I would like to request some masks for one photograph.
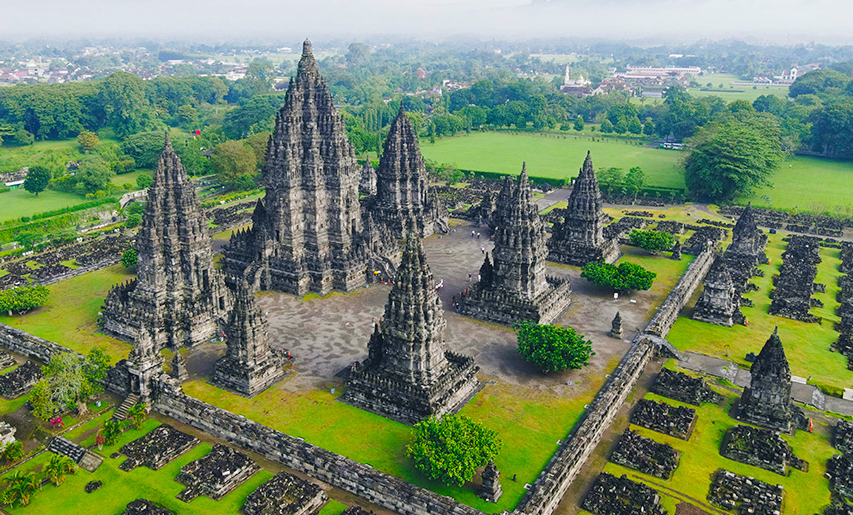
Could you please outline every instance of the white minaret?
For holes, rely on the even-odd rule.
[[[567,63],[566,66],[564,82],[564,85],[569,85],[570,81],[570,63]]]

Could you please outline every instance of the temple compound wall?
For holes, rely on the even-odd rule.
[[[0,345],[11,351],[45,363],[49,362],[52,356],[59,353],[71,352],[81,357],[82,355],[56,343],[33,335],[19,329],[0,323]]]

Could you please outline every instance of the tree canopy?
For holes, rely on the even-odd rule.
[[[630,234],[629,239],[630,244],[644,249],[653,254],[671,249],[675,243],[675,236],[669,232],[649,230],[647,231],[634,229]]]
[[[534,364],[543,372],[547,373],[570,369],[579,369],[589,364],[589,358],[595,354],[591,347],[592,342],[577,332],[574,328],[540,324],[524,321],[513,325],[517,335],[517,352],[527,361]]]
[[[29,192],[33,193],[37,196],[41,192],[47,187],[52,177],[51,171],[45,167],[40,165],[35,165],[29,169],[23,185],[24,189]]]
[[[30,399],[34,416],[46,420],[51,417],[58,411],[76,409],[82,414],[88,411],[86,401],[94,394],[104,389],[101,383],[106,377],[110,359],[102,349],[96,348],[91,350],[85,358],[81,359],[74,353],[59,353],[52,356],[50,362],[41,369],[45,378],[34,386]]]
[[[247,189],[246,178],[250,180],[257,176],[257,161],[253,150],[241,141],[231,140],[216,145],[210,158],[213,169],[221,183],[231,188]]]
[[[596,262],[589,262],[582,269],[581,277],[585,278],[597,286],[606,286],[619,291],[640,291],[650,289],[657,274],[645,269],[641,266],[633,263],[623,262],[618,265]]]
[[[46,302],[50,292],[48,288],[40,285],[25,286],[27,285],[4,290],[0,294],[0,313],[14,313],[19,314],[24,313],[42,305]]]

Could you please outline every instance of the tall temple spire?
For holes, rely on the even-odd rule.
[[[403,238],[412,230],[422,237],[430,236],[447,223],[447,212],[441,205],[436,195],[430,192],[427,172],[424,159],[420,151],[417,134],[412,126],[401,101],[398,114],[390,128],[376,174],[376,197],[367,202],[366,207],[373,215],[376,221],[387,226],[395,237]]]
[[[704,287],[702,295],[695,305],[693,319],[708,323],[730,327],[735,323],[743,324],[745,320],[740,310],[740,296],[736,291],[734,283],[725,261],[722,257],[718,255],[704,279]]]
[[[205,342],[217,332],[220,315],[227,309],[229,298],[220,275],[213,265],[213,255],[207,219],[200,207],[193,184],[190,180],[166,133],[163,151],[159,158],[148,193],[141,225],[137,234],[136,247],[138,257],[137,280],[127,285],[113,289],[105,300],[103,311],[104,331],[125,339],[136,340],[143,322],[150,332],[157,350],[165,347],[193,346]]]
[[[582,266],[591,261],[601,261],[612,263],[619,259],[620,253],[617,240],[604,238],[603,228],[607,218],[602,209],[603,202],[594,170],[589,150],[570,194],[564,219],[554,225],[551,238],[548,243],[549,253],[548,259],[560,263]]]
[[[357,406],[408,423],[414,423],[431,414],[439,415],[453,410],[472,396],[478,385],[475,375],[478,369],[473,363],[473,359],[449,352],[444,341],[445,320],[432,273],[427,263],[422,244],[416,235],[411,234],[406,243],[401,262],[396,272],[381,323],[377,325],[368,345],[368,359],[351,370],[345,400]]]
[[[789,432],[799,426],[804,416],[800,410],[793,405],[791,394],[791,371],[776,327],[757,357],[750,370],[751,375],[750,386],[745,389],[738,404],[737,418],[746,422],[785,432]]]
[[[547,254],[545,228],[538,214],[538,208],[532,193],[525,164],[517,181],[507,177],[497,198],[495,212],[492,218],[495,225],[494,242],[491,265],[487,255],[481,268],[480,282],[460,297],[460,314],[511,325],[519,320],[531,320],[542,323],[550,323],[563,312],[570,302],[569,295],[571,291],[568,281],[546,276],[546,258]]]

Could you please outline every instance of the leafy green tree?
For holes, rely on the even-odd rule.
[[[257,161],[253,150],[241,141],[230,140],[219,144],[214,148],[210,159],[214,171],[217,175],[218,180],[229,188],[233,188],[239,183],[245,183],[244,175],[253,178],[257,176]]]
[[[105,445],[113,445],[116,443],[122,432],[122,425],[118,420],[112,419],[108,419],[103,424],[99,433],[103,435]]]
[[[634,229],[629,236],[629,241],[631,245],[639,247],[653,254],[671,249],[675,243],[675,236],[670,233],[662,231],[652,231],[654,230],[644,231]]]
[[[613,127],[613,131],[618,134],[625,134],[628,130],[628,123],[624,117],[620,117],[616,124]]]
[[[250,64],[243,80],[254,95],[269,93],[275,76],[273,64],[269,59],[263,58],[255,58]]]
[[[598,181],[600,185],[608,194],[621,187],[624,179],[624,175],[621,168],[612,167],[602,171],[597,174]]]
[[[635,198],[645,185],[646,177],[644,171],[639,167],[631,167],[625,179],[624,183],[628,194]]]
[[[26,286],[20,286],[0,292],[0,313],[21,314],[29,311],[44,304],[48,298],[50,291],[46,286],[36,285]]]
[[[80,161],[76,172],[77,184],[82,186],[84,192],[89,193],[94,193],[100,190],[102,191],[107,189],[110,182],[110,178],[114,175],[110,169],[107,162],[97,155],[88,155]]]
[[[654,272],[649,271],[638,265],[632,263],[624,262],[617,265],[598,262],[590,262],[582,268],[581,277],[585,278],[597,286],[606,286],[622,292],[649,290],[656,276]]]
[[[127,228],[134,228],[140,225],[142,219],[142,215],[133,213],[127,216],[123,225]]]
[[[243,105],[229,111],[225,114],[222,125],[225,135],[232,139],[243,138],[253,133],[272,130],[276,113],[280,110],[285,98],[282,94],[265,94],[254,96]]]
[[[3,500],[5,504],[25,506],[29,504],[32,496],[41,489],[41,482],[33,471],[24,475],[20,470],[15,470],[11,475],[6,477],[5,480],[9,485],[3,494]]]
[[[527,361],[537,366],[541,371],[546,373],[571,369],[579,369],[588,364],[590,357],[594,355],[590,341],[570,327],[562,327],[551,325],[541,325],[525,321],[516,323],[513,327],[517,334],[517,352]]]
[[[50,170],[43,166],[35,165],[29,169],[23,185],[25,190],[36,195],[36,196],[46,188],[51,180],[52,175]]]
[[[775,136],[769,128],[736,120],[731,120],[720,124],[711,124],[701,129],[691,141],[690,151],[685,160],[685,181],[692,194],[699,198],[722,202],[731,200],[738,195],[747,195],[757,187],[770,184],[770,178],[782,162],[784,155],[778,133],[778,124]]]
[[[177,117],[177,121],[180,126],[188,130],[192,130],[198,123],[199,117],[198,110],[190,104],[184,104],[178,108]]]
[[[122,252],[121,263],[125,268],[134,268],[137,264],[137,251],[132,248]]]
[[[147,411],[145,403],[137,403],[128,410],[127,414],[131,421],[133,425],[133,427],[138,429],[145,420],[147,416]]]
[[[653,136],[655,133],[656,129],[655,125],[651,119],[646,119],[646,120],[643,126],[643,134],[647,136]]]
[[[69,457],[62,455],[54,454],[49,461],[42,469],[42,476],[57,486],[61,485],[64,481],[67,475],[74,474],[77,470],[77,466]]]
[[[578,132],[579,132],[583,131],[584,127],[584,119],[582,115],[578,115],[574,122],[574,130]]]
[[[138,175],[136,179],[136,184],[138,188],[142,189],[146,189],[150,187],[153,182],[153,176],[146,173]]]
[[[355,67],[360,66],[369,60],[371,56],[370,47],[363,43],[354,42],[349,45],[347,54],[345,56],[348,67]]]
[[[643,127],[639,120],[638,116],[635,116],[629,120],[627,127],[628,132],[632,134],[641,134],[643,130]]]
[[[35,141],[35,136],[24,128],[20,128],[15,132],[14,137],[16,143],[21,146],[26,146],[33,145]]]
[[[600,127],[600,131],[604,133],[609,133],[613,132],[614,128],[613,124],[607,119],[606,119],[601,122]]]
[[[88,412],[87,401],[93,395],[103,390],[102,382],[106,377],[109,366],[109,358],[103,350],[96,348],[90,351],[85,358],[81,359],[76,355],[69,353],[54,354],[49,362],[42,370],[47,386],[35,402],[31,399],[35,411],[41,415],[52,414],[60,409],[70,410],[76,408],[79,414],[84,414]]]
[[[137,166],[144,168],[152,168],[156,166],[158,159],[164,148],[165,142],[164,137],[164,133],[159,131],[151,131],[138,133],[127,136],[122,144],[122,151],[134,159]],[[173,141],[173,145],[176,149],[181,145],[176,145],[178,141]]]
[[[99,85],[99,99],[103,107],[107,122],[120,139],[142,131],[148,124],[150,117],[150,106],[145,95],[145,87],[143,81],[133,74],[122,71],[117,71],[105,78]]]
[[[449,485],[462,486],[467,481],[472,480],[477,468],[483,466],[497,455],[502,445],[497,433],[462,415],[446,414],[439,420],[434,415],[416,424],[413,429],[413,441],[406,449],[406,455],[413,459],[416,468],[432,480],[438,480]]]
[[[9,463],[16,461],[24,457],[23,443],[19,440],[15,440],[5,446],[2,451],[2,458],[4,462]]]
[[[99,139],[97,135],[92,131],[84,130],[79,133],[77,137],[78,143],[80,147],[83,152],[88,152],[94,150],[99,143]]]

